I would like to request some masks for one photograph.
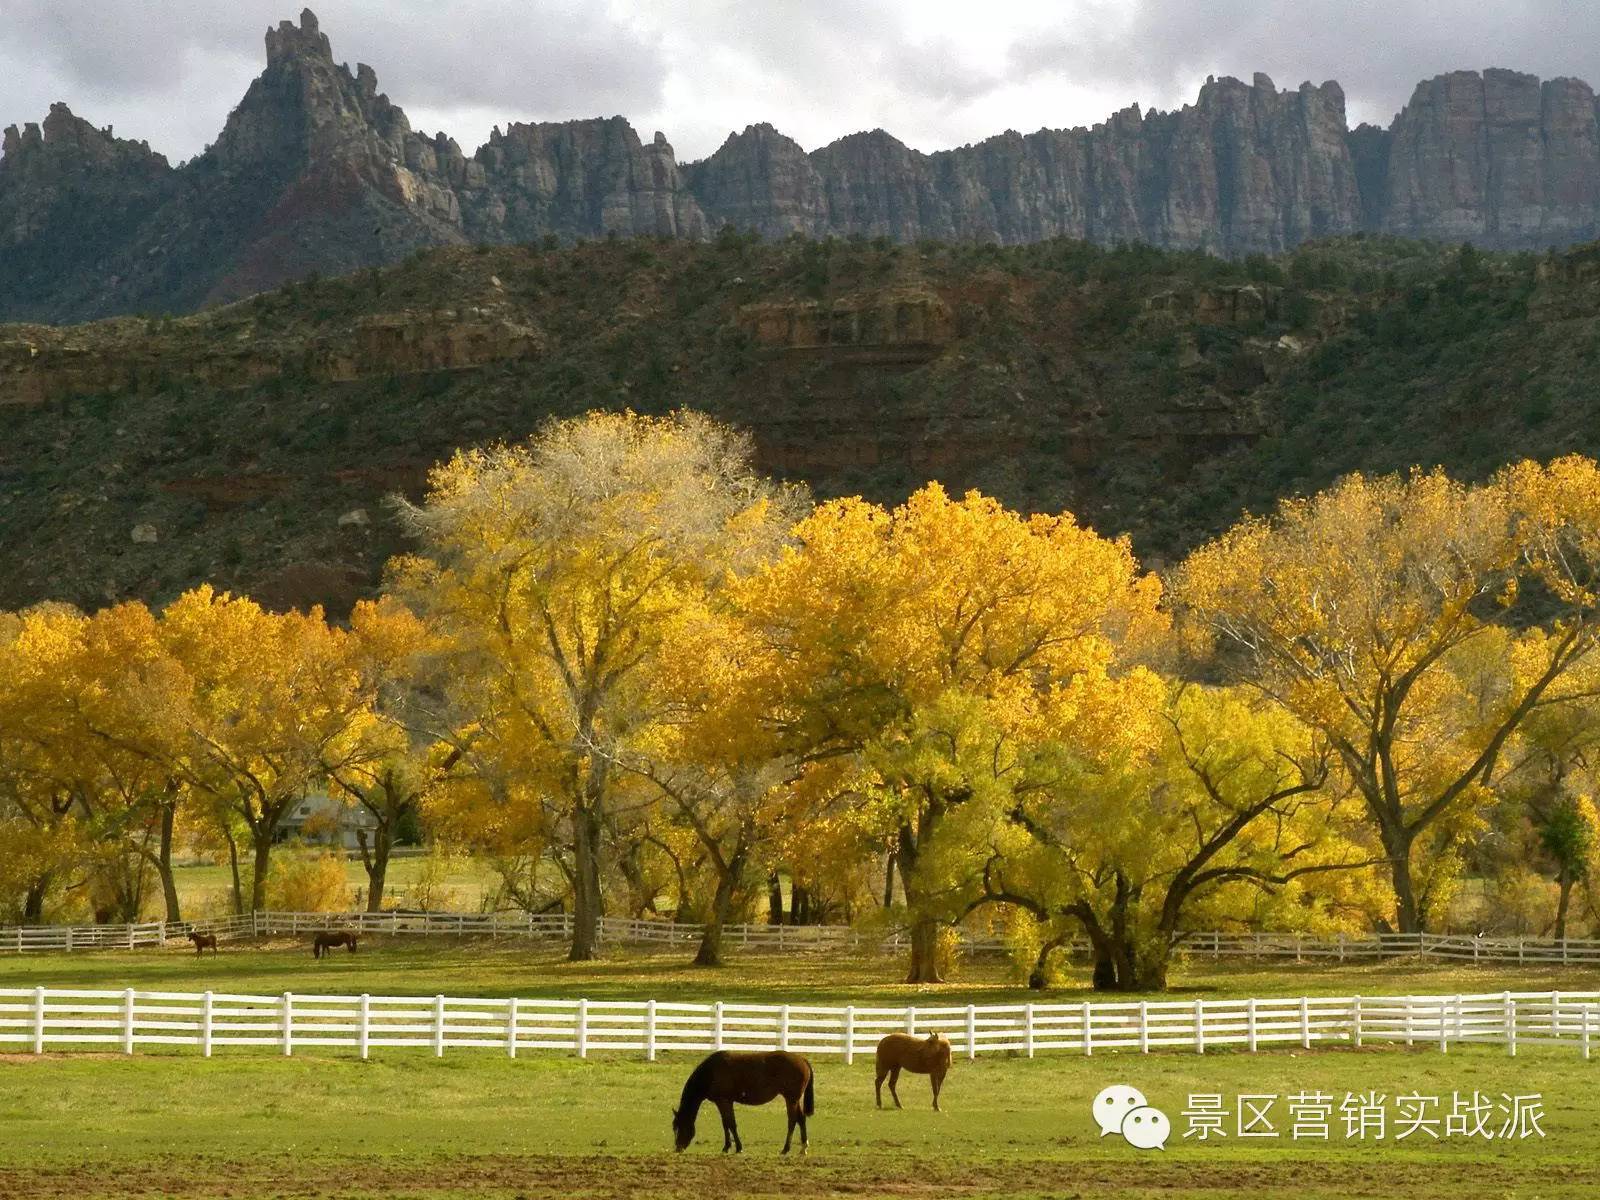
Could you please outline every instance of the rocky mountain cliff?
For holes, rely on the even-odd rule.
[[[0,319],[60,321],[131,312],[181,312],[241,297],[291,279],[398,261],[421,246],[633,235],[702,238],[729,224],[770,237],[848,235],[1022,243],[1057,237],[1209,250],[1228,255],[1281,251],[1315,237],[1364,231],[1477,243],[1491,249],[1538,249],[1594,238],[1600,230],[1600,129],[1594,92],[1580,80],[1541,80],[1511,71],[1459,72],[1423,82],[1389,129],[1347,127],[1343,91],[1333,82],[1281,92],[1268,77],[1209,79],[1194,104],[1169,113],[1129,108],[1090,128],[1010,132],[954,150],[922,154],[881,130],[856,134],[809,153],[769,125],[751,125],[703,161],[681,166],[662,133],[645,143],[623,117],[507,126],[470,157],[449,137],[420,135],[379,88],[372,68],[340,65],[310,11],[266,33],[267,63],[211,148],[178,169],[142,144],[94,128],[57,104],[43,124],[7,128],[0,165]]]

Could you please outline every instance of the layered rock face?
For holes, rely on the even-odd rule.
[[[1229,255],[1283,251],[1309,238],[1368,230],[1518,249],[1566,244],[1600,235],[1600,130],[1593,90],[1575,79],[1540,80],[1510,71],[1458,72],[1423,83],[1390,129],[1347,129],[1344,95],[1335,82],[1281,92],[1268,77],[1209,79],[1194,104],[1167,113],[1130,108],[1091,128],[1008,132],[962,148],[924,155],[880,129],[853,135],[809,153],[768,124],[746,127],[705,160],[681,167],[662,133],[645,143],[623,117],[507,126],[469,157],[450,137],[421,135],[379,88],[372,68],[340,65],[311,11],[266,32],[267,65],[207,152],[176,170],[145,146],[94,128],[58,104],[43,125],[7,129],[0,164],[0,319],[59,321],[138,311],[181,311],[230,300],[315,272],[330,274],[396,261],[423,245],[615,236],[705,237],[727,224],[771,237],[845,235],[1021,242],[1057,237],[1204,249]]]
[[[1595,96],[1588,84],[1565,77],[1548,81],[1504,69],[1483,72],[1454,72],[1420,84],[1389,132],[1388,163],[1377,219],[1382,230],[1404,235],[1470,241],[1501,248],[1539,248],[1595,238],[1600,214],[1600,141]]]
[[[1025,136],[1012,131],[968,147],[926,155],[910,149],[882,130],[852,135],[801,159],[794,144],[764,125],[731,138],[711,158],[688,169],[691,183],[713,223],[752,227],[765,234],[831,232],[911,240],[922,238],[1024,242],[1059,236],[1207,248],[1227,254],[1283,250],[1307,238],[1359,229],[1360,198],[1345,135],[1344,97],[1335,83],[1280,93],[1266,75],[1247,85],[1231,78],[1207,82],[1196,104],[1169,115],[1129,109],[1092,129],[1044,130]]]

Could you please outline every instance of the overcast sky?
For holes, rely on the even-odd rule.
[[[1346,89],[1351,119],[1388,123],[1419,80],[1447,70],[1508,66],[1545,76],[1576,75],[1600,86],[1600,4],[1590,0],[836,0],[319,0],[313,5],[340,61],[371,63],[383,88],[421,131],[446,130],[470,153],[497,123],[623,114],[648,138],[660,128],[684,161],[709,155],[733,129],[768,120],[811,150],[847,133],[882,126],[921,150],[945,149],[1001,131],[1092,124],[1131,102],[1166,110],[1188,102],[1207,75],[1269,73],[1281,88],[1336,78]],[[0,125],[41,119],[51,101],[66,100],[77,113],[126,137],[143,138],[176,162],[202,150],[263,65],[265,27],[298,12],[300,0],[0,0]]]

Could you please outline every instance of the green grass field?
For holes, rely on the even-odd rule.
[[[1600,1188],[1600,1058],[1585,1063],[1575,1048],[1524,1048],[1515,1059],[1492,1047],[1371,1048],[1258,1053],[1050,1054],[958,1060],[945,1090],[946,1113],[931,1112],[924,1078],[902,1079],[903,1113],[873,1109],[871,1062],[818,1058],[812,1155],[801,1161],[779,1159],[784,1123],[778,1107],[739,1110],[746,1154],[724,1159],[714,1111],[702,1113],[698,1143],[681,1157],[671,1154],[668,1112],[696,1055],[575,1057],[531,1052],[512,1062],[493,1052],[380,1050],[365,1064],[351,1051],[299,1052],[291,1059],[231,1048],[206,1061],[194,1053],[0,1055],[0,1197],[402,1197],[435,1200],[560,1196],[777,1197],[1295,1196],[1299,1200],[1328,1197],[1593,1196]],[[567,964],[556,949],[441,939],[372,939],[359,953],[313,962],[301,941],[230,945],[218,958],[197,959],[186,949],[0,957],[0,987],[62,986],[492,995],[956,1002],[992,1002],[1023,995],[998,963],[966,962],[961,978],[939,988],[897,985],[898,960],[745,956],[721,971],[688,968],[685,954],[623,955],[590,964]],[[1400,1094],[1539,1093],[1545,1138],[1347,1140],[1336,1110],[1330,1141],[1182,1139],[1189,1093],[1275,1094],[1360,1093]],[[1343,968],[1193,963],[1175,974],[1176,997],[1600,988],[1595,972],[1467,969],[1401,963]],[[1136,1085],[1173,1120],[1174,1136],[1165,1151],[1138,1151],[1113,1135],[1102,1140],[1088,1114],[1093,1096],[1110,1082]]]
[[[979,956],[963,962],[945,985],[903,985],[904,961],[893,956],[777,955],[765,952],[736,955],[724,969],[693,968],[687,948],[668,952],[613,951],[597,962],[573,964],[555,944],[451,937],[366,938],[355,955],[340,951],[318,962],[310,957],[310,934],[294,939],[224,942],[220,955],[197,957],[187,942],[160,949],[19,955],[0,952],[0,987],[125,987],[266,992],[312,991],[577,998],[855,1003],[997,1003],[1028,999],[1089,999],[1087,970],[1079,970],[1068,986],[1041,994],[1022,988],[1003,959]],[[1180,964],[1172,975],[1169,998],[1475,992],[1504,990],[1600,990],[1600,971],[1588,968],[1479,966],[1401,960],[1341,966],[1197,960]]]

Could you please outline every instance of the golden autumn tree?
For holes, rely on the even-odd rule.
[[[1130,713],[1098,739],[1034,740],[1020,769],[1031,777],[1002,810],[973,815],[963,837],[987,855],[974,905],[999,902],[1020,909],[1036,922],[1028,941],[1037,954],[1029,984],[1043,986],[1048,952],[1082,933],[1094,951],[1096,987],[1129,990],[1164,989],[1170,956],[1191,930],[1236,927],[1287,929],[1322,928],[1351,914],[1338,895],[1372,859],[1351,835],[1360,828],[1347,803],[1326,788],[1328,754],[1314,733],[1277,707],[1249,693],[1174,684],[1142,717]],[[1342,876],[1331,890],[1310,888],[1332,873]]]
[[[401,829],[417,820],[428,791],[439,786],[461,767],[462,749],[437,740],[438,716],[431,701],[427,671],[447,650],[416,615],[390,597],[376,602],[362,601],[352,610],[346,647],[360,704],[348,732],[325,743],[329,758],[322,765],[333,794],[362,809],[370,822],[357,827],[358,846],[368,878],[366,906],[368,912],[382,911],[391,854]]]
[[[474,728],[479,757],[498,759],[501,793],[536,794],[552,807],[551,822],[570,851],[575,929],[570,955],[577,961],[594,957],[601,912],[604,844],[618,755],[659,719],[659,698],[647,685],[666,630],[685,605],[770,556],[787,531],[799,502],[751,469],[749,439],[694,413],[658,418],[594,412],[581,419],[554,422],[525,444],[459,453],[432,473],[427,501],[406,514],[422,550],[392,567],[396,591],[453,643],[460,724]]]
[[[161,613],[162,641],[189,677],[190,692],[182,718],[189,748],[182,763],[187,784],[213,798],[223,821],[237,820],[247,832],[253,853],[249,908],[264,907],[272,849],[283,820],[317,782],[359,749],[355,735],[366,716],[367,696],[347,632],[329,626],[320,611],[271,613],[249,599],[221,594],[204,585],[179,597]]]
[[[1595,569],[1600,560],[1600,478],[1589,460],[1568,459],[1544,467],[1522,463],[1483,486],[1464,486],[1437,472],[1373,479],[1353,475],[1311,499],[1285,501],[1271,518],[1250,518],[1192,554],[1177,573],[1172,591],[1184,615],[1213,641],[1221,664],[1324,736],[1363,802],[1389,861],[1395,924],[1405,933],[1425,929],[1448,893],[1449,865],[1484,804],[1508,742],[1537,707],[1564,701],[1565,679],[1595,645]],[[1525,600],[1526,619],[1542,619],[1549,633],[1535,656],[1511,662],[1502,628],[1510,608]]]
[[[68,757],[62,753],[63,691],[57,664],[71,655],[85,620],[79,612],[64,605],[45,605],[20,614],[0,614],[0,668],[7,683],[0,690],[0,848],[0,902],[15,908],[23,924],[43,922],[47,901],[68,884],[82,863],[89,840],[80,803],[81,784]]]
[[[976,759],[945,725],[953,718],[1006,740],[1035,721],[1038,709],[1069,693],[1081,709],[1124,703],[1129,659],[1164,623],[1157,609],[1159,585],[1153,577],[1141,576],[1127,542],[1103,539],[1065,515],[1024,517],[975,492],[957,500],[930,484],[892,512],[857,499],[825,504],[797,527],[794,546],[746,588],[744,607],[774,642],[783,698],[775,716],[794,751],[811,759],[831,753],[860,755],[870,772],[858,817],[892,838],[911,916],[910,982],[936,980],[940,925],[950,917],[946,887],[923,869],[922,859],[944,821],[982,785],[1005,786],[988,772],[967,769]]]

